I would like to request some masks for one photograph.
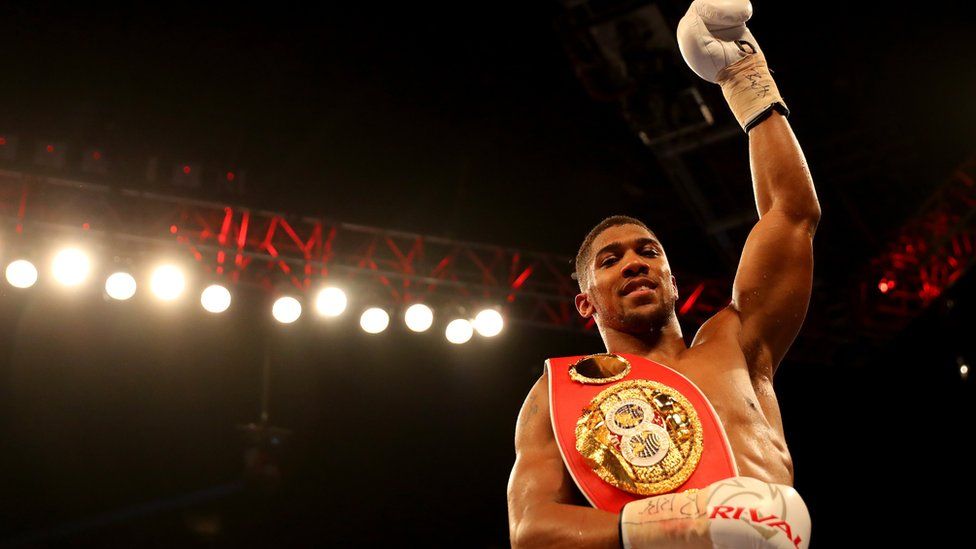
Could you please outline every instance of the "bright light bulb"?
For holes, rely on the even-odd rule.
[[[278,299],[273,303],[272,313],[275,319],[282,323],[287,324],[293,323],[300,317],[302,310],[300,302],[295,298],[286,296]]]
[[[52,270],[54,278],[63,285],[68,286],[76,286],[82,283],[86,279],[90,269],[90,263],[86,254],[77,248],[68,248],[58,252],[55,256],[52,262]]]
[[[363,312],[360,319],[360,324],[363,330],[371,334],[377,334],[385,330],[389,324],[389,314],[383,309],[374,307]]]
[[[502,331],[504,324],[502,316],[497,310],[491,309],[485,309],[478,313],[473,323],[474,327],[481,336],[488,337],[493,337],[497,335]]]
[[[105,284],[105,292],[112,298],[118,300],[125,300],[129,299],[135,294],[137,287],[136,281],[131,274],[124,272],[116,272],[108,277]]]
[[[315,305],[317,310],[321,315],[329,317],[336,317],[343,313],[347,305],[347,298],[344,291],[335,287],[326,287],[317,294]]]
[[[5,273],[7,281],[13,286],[19,288],[28,288],[32,286],[37,282],[38,274],[36,267],[31,262],[22,259],[11,262],[7,267]]]
[[[429,329],[433,322],[433,312],[428,306],[418,303],[409,307],[405,312],[404,319],[406,324],[409,329],[415,332],[423,332]]]
[[[220,313],[225,311],[229,308],[231,301],[231,295],[228,289],[218,284],[214,284],[207,287],[201,294],[201,304],[204,309],[212,313]]]
[[[456,344],[463,344],[470,340],[473,335],[473,329],[471,324],[468,320],[462,319],[455,319],[448,324],[446,328],[445,335],[449,342]]]
[[[157,268],[151,276],[150,287],[153,293],[160,299],[164,301],[171,301],[177,299],[182,293],[185,287],[185,279],[183,273],[178,267],[171,265],[164,265]]]

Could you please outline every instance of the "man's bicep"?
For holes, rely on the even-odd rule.
[[[534,505],[550,503],[569,503],[572,498],[572,493],[567,482],[565,468],[552,429],[549,416],[548,390],[546,377],[542,376],[530,392],[519,415],[515,436],[516,458],[509,482],[508,491],[510,521],[517,523],[528,509]]]
[[[752,230],[746,242],[733,286],[733,306],[740,316],[742,324],[742,341],[745,346],[759,344],[767,350],[774,368],[783,357],[799,331],[806,314],[811,294],[813,265],[812,241],[814,228],[801,220],[793,220],[784,212],[772,210],[765,214]]]

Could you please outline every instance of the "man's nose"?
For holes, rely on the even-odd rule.
[[[649,273],[649,266],[638,256],[631,256],[626,260],[623,272],[624,276],[630,277]]]

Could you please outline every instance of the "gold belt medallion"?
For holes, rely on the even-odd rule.
[[[678,391],[666,385],[648,380],[628,380],[612,386],[599,393],[584,410],[576,425],[576,447],[599,477],[611,485],[630,493],[647,496],[672,492],[684,483],[692,474],[699,463],[702,451],[702,428],[698,415],[689,401]]]

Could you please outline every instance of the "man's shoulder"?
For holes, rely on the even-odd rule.
[[[540,375],[533,383],[527,392],[520,411],[520,416],[523,416],[527,410],[533,410],[542,405],[548,407],[548,376],[547,369],[544,368]],[[521,423],[523,418],[518,421]]]
[[[525,401],[541,398],[548,400],[548,368],[544,368],[529,390]]]
[[[741,329],[741,318],[738,312],[731,303],[715,313],[700,326],[692,342],[691,347],[708,343],[728,342],[729,337],[735,338]]]
[[[748,368],[751,374],[770,371],[771,361],[768,348],[762,345],[761,341],[754,338],[749,338],[743,330],[743,322],[740,314],[731,303],[716,313],[701,326],[692,343],[690,348],[697,348],[709,355],[716,353],[726,357],[741,356]]]
[[[517,453],[528,447],[536,447],[539,443],[544,444],[553,437],[549,423],[549,405],[548,380],[545,371],[535,382],[529,390],[519,411],[516,426],[515,436]]]

